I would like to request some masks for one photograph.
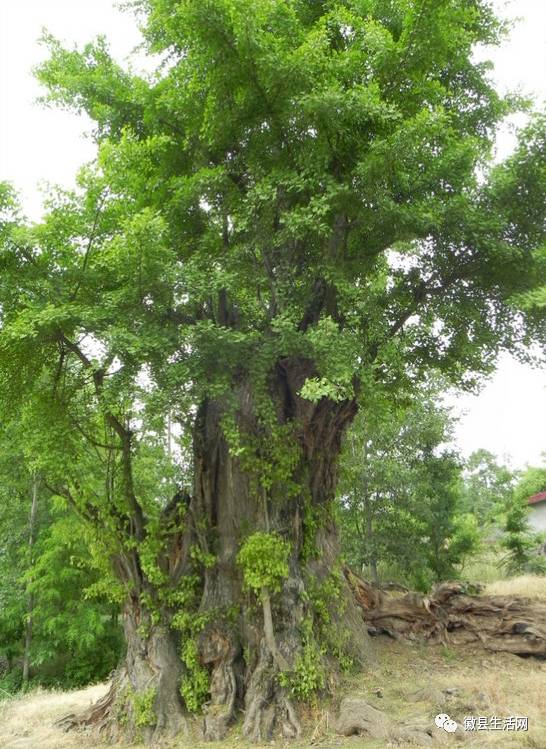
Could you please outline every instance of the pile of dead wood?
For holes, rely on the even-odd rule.
[[[440,641],[446,645],[479,642],[487,650],[508,652],[523,656],[534,656],[546,658],[546,601],[539,601],[516,597],[479,595],[469,593],[464,583],[454,582],[440,584],[428,595],[411,592],[401,595],[390,594],[361,579],[347,567],[344,571],[371,635],[385,634],[396,639]]]

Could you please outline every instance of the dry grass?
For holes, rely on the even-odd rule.
[[[478,648],[454,649],[436,646],[409,645],[381,638],[374,642],[377,653],[377,664],[365,673],[352,678],[339,690],[339,694],[358,694],[396,720],[433,729],[434,737],[429,747],[435,749],[461,742],[471,749],[501,747],[505,749],[546,749],[546,662],[521,658],[507,654],[489,654]],[[102,695],[106,687],[101,685],[69,693],[37,691],[23,697],[0,703],[0,749],[98,749],[98,744],[85,734],[66,734],[53,727],[53,720],[67,713],[80,710]],[[364,737],[345,739],[334,734],[331,727],[340,697],[332,703],[325,702],[305,711],[303,717],[305,736],[300,742],[288,743],[282,741],[272,742],[280,749],[392,749],[410,749],[410,744],[368,740]],[[433,717],[440,712],[445,712],[460,723],[468,715],[504,718],[513,715],[529,716],[529,732],[480,731],[449,735],[433,726]],[[179,739],[168,746],[174,749],[250,749],[250,745],[242,738],[240,723],[234,726],[225,742],[211,745],[198,741],[197,720],[191,729],[192,739]]]
[[[53,722],[58,718],[66,714],[84,709],[103,695],[107,689],[106,685],[96,685],[81,690],[68,692],[37,690],[27,695],[0,702],[0,749],[77,749],[90,749],[93,745],[85,736],[65,733],[54,727]]]
[[[518,596],[527,597],[533,599],[546,599],[546,576],[528,575],[523,575],[504,580],[500,580],[488,584],[485,591],[487,595]]]
[[[440,712],[448,714],[461,725],[466,716],[480,716],[505,718],[509,716],[527,716],[529,720],[529,732],[482,731],[478,732],[462,732],[458,735],[449,735],[434,728],[434,747],[448,746],[458,739],[474,749],[501,747],[508,749],[546,749],[546,662],[532,659],[523,659],[511,654],[491,654],[478,647],[445,648],[440,646],[410,645],[385,641],[378,644],[379,652],[378,667],[355,682],[354,688],[359,689],[373,705],[399,720],[432,726],[434,716]],[[373,692],[381,689],[382,698],[375,697]],[[368,745],[364,742],[359,747],[368,749]]]

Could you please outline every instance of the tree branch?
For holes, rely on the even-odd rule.
[[[132,534],[140,541],[144,539],[146,522],[143,510],[135,494],[132,467],[132,433],[130,429],[126,428],[110,409],[106,409],[105,414],[106,421],[118,436],[121,443],[124,495],[132,514],[131,518]],[[103,384],[105,372],[103,368],[97,369],[77,344],[72,341],[61,331],[59,334],[67,349],[74,353],[81,362],[86,370],[91,372],[95,386],[96,393],[99,398],[102,394]]]

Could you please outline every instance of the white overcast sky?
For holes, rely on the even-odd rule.
[[[40,187],[47,183],[71,186],[77,167],[94,156],[94,144],[83,136],[89,124],[84,117],[42,107],[34,102],[41,92],[30,71],[46,54],[37,41],[43,28],[69,43],[82,44],[101,32],[107,35],[115,58],[124,60],[139,42],[139,34],[131,15],[117,10],[113,0],[0,0],[0,180],[10,180],[21,193],[25,212],[33,220],[39,219],[42,208]],[[456,409],[461,415],[456,438],[459,447],[465,455],[480,447],[510,458],[515,467],[539,462],[541,453],[546,452],[546,371],[519,364],[510,356],[502,355],[495,375],[478,396],[465,395],[455,399]],[[502,48],[489,51],[485,55],[495,62],[495,78],[501,90],[520,89],[535,96],[542,104],[546,96],[546,2],[542,0],[518,0],[512,3],[494,0],[502,17],[521,19]],[[513,145],[513,138],[507,128],[498,139],[498,154],[505,157]]]

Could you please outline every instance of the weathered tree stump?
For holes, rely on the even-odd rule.
[[[461,644],[479,641],[486,650],[498,652],[508,652],[523,656],[546,657],[546,602],[508,596],[470,595],[464,583],[452,582],[440,584],[428,595],[411,592],[401,596],[394,596],[376,588],[360,578],[346,566],[345,574],[371,635],[384,634],[397,639],[440,641],[445,644]]]

